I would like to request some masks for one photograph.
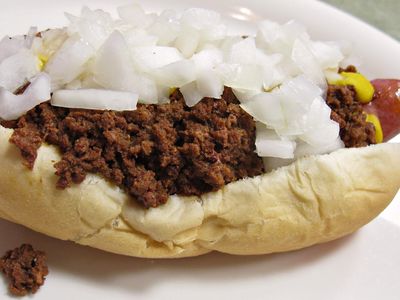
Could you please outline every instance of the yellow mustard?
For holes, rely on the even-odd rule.
[[[360,73],[346,72],[340,72],[341,78],[337,80],[329,83],[331,84],[342,85],[350,85],[355,88],[357,100],[362,103],[369,103],[373,98],[375,91],[373,86],[369,80]]]
[[[376,115],[372,114],[366,114],[366,121],[373,124],[375,128],[375,133],[376,143],[382,143],[383,141],[383,132],[381,124],[379,119]]]
[[[48,57],[44,55],[40,54],[38,55],[39,63],[39,69],[42,70],[43,70],[45,66],[48,61]]]
[[[169,95],[171,95],[178,89],[175,87],[170,87],[169,91]]]

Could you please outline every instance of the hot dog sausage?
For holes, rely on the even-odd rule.
[[[375,89],[373,100],[369,103],[365,105],[364,109],[366,113],[375,115],[379,119],[383,134],[383,140],[384,142],[389,140],[400,133],[400,80],[384,79],[376,79],[371,82]]]

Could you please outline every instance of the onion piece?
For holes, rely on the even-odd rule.
[[[312,129],[300,136],[301,139],[310,145],[317,148],[326,146],[332,143],[339,135],[340,128],[338,123],[332,120],[327,120],[319,126]]]
[[[255,39],[253,37],[249,37],[245,39],[243,39],[233,45],[232,46],[228,54],[227,60],[229,63],[244,64],[255,64],[259,63],[257,60],[257,54],[258,50],[256,47],[255,43]]]
[[[323,88],[326,88],[326,80],[322,70],[317,61],[315,57],[309,48],[304,42],[297,38],[294,43],[291,57],[297,66],[305,75],[311,79],[318,85]]]
[[[145,12],[142,7],[138,4],[130,4],[128,5],[122,6],[117,8],[118,14],[121,19],[129,24],[134,27],[145,28],[151,25],[154,21],[153,15],[147,14]]]
[[[204,97],[201,93],[197,87],[196,82],[192,82],[190,83],[185,85],[180,88],[180,92],[181,92],[185,100],[186,105],[190,107],[192,107],[202,100]]]
[[[130,48],[137,47],[153,47],[157,45],[158,37],[151,35],[148,34],[146,30],[142,29],[138,29],[134,28],[135,29],[125,30],[123,34],[126,40],[126,42]]]
[[[139,103],[150,104],[158,104],[159,100],[159,98],[157,86],[154,80],[148,76],[142,74],[136,78],[137,93],[139,96]]]
[[[205,71],[198,73],[196,83],[197,81],[197,87],[201,94],[205,97],[215,98],[220,99],[223,93],[224,87],[224,86],[220,77],[218,73],[212,70],[208,71]]]
[[[205,49],[199,52],[192,56],[191,60],[193,61],[196,67],[197,72],[205,71],[213,69],[217,66],[223,62],[223,54],[221,50],[213,47],[214,48]]]
[[[0,42],[0,62],[1,62],[8,57],[14,55],[20,51],[21,49],[25,48],[25,44],[23,38],[21,37],[13,37],[11,38],[7,36],[5,36]]]
[[[290,56],[294,43],[296,39],[309,40],[309,37],[304,26],[299,23],[294,21],[290,21],[285,24],[281,25],[277,23],[266,20],[259,23],[259,28],[256,39],[258,46],[267,50],[274,53],[281,53]]]
[[[329,144],[317,147],[311,145],[304,142],[298,142],[297,145],[295,152],[295,158],[298,158],[303,157],[309,155],[326,154],[342,148],[344,148],[344,144],[342,140],[338,137],[335,140]]]
[[[342,78],[340,74],[338,72],[338,68],[336,69],[328,69],[324,71],[324,74],[326,78],[328,83],[332,82],[336,82],[340,80]]]
[[[181,20],[182,24],[187,25],[193,28],[200,30],[214,27],[220,24],[221,18],[220,14],[215,11],[201,8],[190,8],[183,12]]]
[[[181,28],[192,28],[196,30],[199,34],[199,41],[200,45],[204,45],[208,42],[212,42],[214,41],[223,39],[226,35],[227,30],[225,25],[221,23],[221,15],[214,11],[201,8],[192,8],[183,12],[181,19]]]
[[[294,151],[296,147],[296,143],[293,141],[281,138],[272,130],[268,129],[262,124],[258,123],[256,133],[256,140],[255,145],[256,143],[257,154],[261,157],[274,157],[288,159],[294,158]]]
[[[261,157],[275,157],[287,159],[290,159],[294,157],[293,153],[296,146],[296,143],[292,141],[280,140],[260,139],[260,138],[256,140],[257,154]]]
[[[46,65],[45,70],[50,76],[52,80],[53,90],[55,90],[72,81],[80,75],[84,70],[84,64],[94,55],[94,49],[86,43],[77,35],[74,35],[67,39],[58,51],[51,58]]]
[[[180,30],[180,26],[177,13],[172,10],[166,10],[159,15],[151,26],[147,28],[148,33],[154,36],[158,37],[158,46],[169,46],[174,42],[178,35]]]
[[[255,90],[261,92],[263,85],[263,71],[261,66],[257,65],[226,64],[226,63],[218,66],[216,69],[219,73],[225,85],[232,88],[237,89]]]
[[[260,94],[258,91],[247,90],[243,89],[232,89],[232,90],[234,94],[241,103],[243,104],[250,101],[252,98]]]
[[[281,105],[280,99],[276,93],[261,93],[253,97],[248,101],[241,104],[241,107],[248,113],[253,116],[256,120],[261,122],[270,127],[277,128],[281,128],[285,126],[286,122],[284,114]]]
[[[195,53],[197,48],[198,48],[200,40],[200,35],[199,31],[194,29],[190,27],[184,27],[181,31],[176,40],[175,41],[174,45],[186,58],[190,58]]]
[[[203,46],[208,43],[218,42],[226,38],[227,34],[227,28],[225,24],[219,24],[208,28],[201,31],[200,42],[200,46]]]
[[[339,64],[344,58],[344,56],[340,50],[340,48],[337,44],[330,42],[321,42],[318,41],[310,43],[310,49],[319,64],[321,69],[338,68]]]
[[[37,27],[31,27],[28,32],[24,37],[24,44],[27,49],[31,49],[34,41],[38,32],[38,31]]]
[[[31,27],[28,33],[24,36],[17,36],[13,37],[5,36],[0,42],[0,62],[1,62],[5,59],[16,54],[22,50],[25,49],[31,49],[35,36],[37,32],[37,28],[35,27]]]
[[[220,78],[218,74],[214,71],[208,71],[210,72],[203,71],[198,74],[197,80],[183,86],[179,89],[184,97],[186,104],[190,107],[194,106],[204,98],[207,97],[220,99],[223,92],[224,87]]]
[[[48,60],[61,48],[64,43],[68,38],[67,30],[65,28],[63,29],[51,29],[47,31],[42,32],[41,34],[42,38],[41,39],[42,42],[41,49],[37,51],[39,55],[40,55]]]
[[[81,37],[83,41],[87,43],[95,49],[97,50],[101,46],[111,33],[113,30],[113,22],[112,18],[110,14],[102,10],[92,10],[87,7],[83,7],[81,11],[81,15],[79,17],[69,14],[65,14],[71,23],[68,28],[68,32],[71,36],[77,34]]]
[[[256,40],[258,47],[261,47],[267,49],[273,48],[273,45],[279,43],[283,44],[278,46],[282,49],[284,45],[283,39],[284,39],[283,31],[282,33],[281,27],[282,26],[277,23],[269,20],[263,20],[265,21],[261,21],[258,25],[258,31],[256,36]]]
[[[128,91],[139,95],[140,100],[144,103],[158,103],[158,96],[157,87],[153,79],[143,74],[136,73],[131,57],[130,51],[122,34],[118,31],[114,31],[106,41],[99,51],[94,63],[93,71],[94,75],[94,79],[98,84],[106,89],[120,91]]]
[[[182,60],[183,58],[182,54],[176,48],[172,47],[154,46],[156,47],[136,47],[131,49],[132,59],[136,69],[144,72],[148,72],[153,69],[160,68],[172,63]]]
[[[285,116],[288,123],[296,124],[299,120],[302,125],[303,118],[309,111],[315,98],[319,97],[322,93],[322,91],[318,86],[313,83],[306,77],[302,75],[287,81],[282,84],[278,91],[281,102],[282,107]]]
[[[114,31],[105,42],[100,49],[94,61],[93,72],[95,81],[106,89],[136,92],[138,90],[132,90],[136,85],[136,77],[135,70],[131,58],[131,54],[123,36],[119,31]]]
[[[0,88],[0,118],[6,120],[12,120],[16,119],[21,116],[25,113],[39,104],[46,101],[50,99],[51,81],[50,77],[45,73],[40,73],[32,79],[30,84],[24,92],[24,93],[20,95],[16,95],[10,92],[3,88]]]
[[[30,50],[26,49],[22,49],[17,53],[3,60],[0,64],[0,86],[12,92],[21,86],[28,80],[39,73],[39,60]]]
[[[70,108],[76,108],[100,110],[128,111],[132,111],[136,109],[138,99],[138,95],[134,93],[99,89],[82,89],[78,90],[58,90],[54,92],[50,103],[55,106]]]
[[[182,60],[169,64],[161,68],[154,70],[153,74],[158,83],[165,86],[172,87],[181,87],[195,80],[196,79],[195,66],[193,62],[189,60]]]

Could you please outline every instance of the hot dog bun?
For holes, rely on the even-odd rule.
[[[65,190],[56,190],[53,163],[60,158],[55,147],[45,145],[40,148],[34,168],[32,172],[22,165],[19,150],[7,141],[13,131],[0,126],[0,213],[1,217],[54,237],[120,254],[142,257],[161,258],[183,257],[200,255],[214,250],[227,253],[245,255],[289,251],[332,240],[353,232],[376,217],[391,201],[400,187],[400,144],[385,144],[355,149],[343,149],[327,155],[303,158],[288,166],[258,177],[250,178],[229,184],[217,192],[207,194],[202,197],[184,197],[172,196],[166,205],[153,209],[146,210],[139,206],[120,190],[99,177],[91,175],[81,184]]]

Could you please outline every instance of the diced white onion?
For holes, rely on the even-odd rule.
[[[255,39],[251,37],[247,37],[249,38],[244,39],[233,45],[232,46],[228,55],[227,60],[227,61],[231,63],[242,64],[258,64],[257,58],[258,50],[256,47],[255,43]]]
[[[122,34],[118,31],[114,31],[101,48],[96,58],[93,71],[95,81],[100,85],[106,89],[125,91],[129,91],[139,95],[141,102],[148,103],[157,103],[158,97],[156,84],[153,80],[145,75],[140,75],[136,73],[131,57],[131,54]]]
[[[253,116],[256,120],[261,122],[270,127],[277,128],[281,128],[285,126],[286,122],[283,110],[282,111],[281,102],[279,96],[274,93],[262,93],[256,95],[247,102],[241,104],[241,107],[248,113]]]
[[[173,47],[168,47],[157,46],[153,47],[136,47],[132,49],[132,59],[136,69],[141,71],[148,72],[154,69],[163,67],[167,65],[178,61],[183,59],[183,57],[179,50]]]
[[[77,17],[69,14],[65,14],[71,22],[70,26],[68,27],[68,31],[70,35],[79,35],[84,42],[89,44],[92,47],[97,50],[101,46],[111,33],[113,30],[113,21],[110,14],[105,12],[101,10],[92,10],[86,7],[82,7],[81,16]]]
[[[180,25],[177,21],[177,15],[174,11],[168,10],[162,13],[148,29],[148,33],[158,38],[158,46],[168,46],[172,44],[178,36],[180,29]]]
[[[294,151],[296,147],[296,143],[290,140],[283,139],[276,135],[274,131],[261,126],[257,126],[256,139],[256,144],[257,154],[262,157],[276,157],[280,158],[289,159],[294,158]]]
[[[222,64],[217,67],[217,70],[222,78],[225,85],[232,88],[237,89],[255,90],[261,92],[263,85],[263,71],[261,66],[257,65],[251,65],[229,64]]]
[[[340,42],[323,42],[311,40],[304,26],[292,21],[282,25],[269,21],[260,22],[256,36],[229,35],[219,13],[201,8],[186,9],[181,14],[169,9],[159,14],[145,12],[137,3],[118,8],[118,19],[103,11],[84,8],[79,16],[67,15],[70,22],[68,27],[43,32],[41,37],[36,36],[37,28],[32,28],[27,35],[0,41],[0,83],[3,106],[13,99],[17,112],[22,113],[36,101],[32,100],[33,91],[44,90],[35,79],[23,95],[17,96],[10,93],[39,73],[43,66],[51,81],[55,104],[73,108],[128,110],[135,109],[137,103],[155,104],[168,103],[170,88],[179,87],[188,106],[194,106],[205,97],[220,98],[225,86],[231,87],[243,108],[258,121],[256,142],[257,152],[260,156],[271,158],[274,166],[288,162],[287,158],[335,150],[344,146],[339,139],[339,125],[330,119],[331,110],[324,101],[328,81],[337,79],[339,67],[348,62],[351,56],[350,46]],[[8,109],[9,116],[18,117],[17,113]]]
[[[329,153],[339,149],[344,148],[344,144],[342,140],[338,137],[334,140],[334,141],[327,145],[325,145],[317,147],[311,145],[304,142],[298,142],[297,145],[295,152],[295,158],[303,157],[308,155],[312,155],[323,154]]]
[[[297,38],[294,43],[292,52],[292,56],[291,56],[293,60],[302,72],[311,79],[317,84],[322,87],[326,87],[326,80],[322,71],[322,70],[313,54],[304,42]]]
[[[323,123],[319,126],[312,129],[300,136],[301,139],[307,143],[312,146],[319,147],[328,145],[338,137],[340,128],[338,123],[332,120],[328,120]]]
[[[94,49],[86,43],[77,35],[73,35],[65,41],[61,47],[53,56],[46,65],[45,70],[50,76],[52,80],[52,89],[54,90],[58,89],[77,78],[84,70],[84,66],[94,53]]]
[[[195,53],[197,48],[198,48],[200,40],[200,33],[196,30],[195,30],[190,27],[185,27],[187,28],[183,28],[175,41],[175,46],[186,58],[190,58]]]
[[[249,101],[259,94],[259,93],[260,92],[256,91],[241,89],[233,89],[232,91],[239,101],[243,104]]]
[[[160,84],[171,87],[180,87],[195,80],[196,79],[195,66],[193,62],[189,60],[182,60],[175,62],[158,69],[153,72],[155,78],[158,82]]]
[[[8,57],[9,57],[16,54],[17,53],[21,50],[25,48],[25,42],[23,38],[24,37],[15,37],[11,38],[7,36],[5,36],[0,42],[0,62],[1,62]]]
[[[130,111],[135,110],[138,99],[138,95],[133,93],[100,89],[83,89],[79,90],[59,90],[54,92],[50,103],[55,106],[70,108],[76,108],[100,110]]]
[[[129,91],[139,95],[140,102],[150,104],[158,102],[158,96],[157,87],[154,80],[145,74],[139,74],[136,72],[132,61],[130,52],[121,33],[114,31],[102,47],[95,61],[93,70],[94,76],[94,80],[101,86],[106,89],[125,91]]]
[[[316,59],[320,65],[321,69],[338,68],[339,64],[344,58],[344,56],[340,50],[339,46],[334,43],[326,43],[317,41],[310,43],[310,49]]]
[[[68,38],[67,30],[65,28],[61,29],[51,29],[47,31],[42,32],[41,34],[42,38],[40,39],[42,43],[41,47],[42,48],[37,50],[37,54],[38,53],[49,60],[60,48]]]
[[[12,92],[39,73],[39,61],[37,57],[27,49],[22,49],[17,53],[3,60],[0,64],[0,86]]]
[[[224,87],[220,78],[218,74],[214,71],[207,72],[200,72],[197,76],[197,80],[181,87],[180,90],[185,100],[186,104],[190,107],[195,105],[205,97],[216,98],[221,98],[223,91]]]
[[[40,73],[32,79],[30,84],[24,92],[24,93],[20,95],[16,95],[3,88],[0,88],[0,118],[6,120],[12,120],[16,119],[25,113],[39,104],[46,101],[50,99],[51,81],[50,77],[44,73]]]
[[[137,75],[135,73],[129,49],[122,34],[118,31],[114,31],[105,42],[100,49],[95,59],[94,63],[93,72],[95,81],[106,89],[116,90],[131,91],[135,87]]]
[[[223,24],[218,24],[218,25],[204,29],[201,32],[201,40],[204,45],[208,42],[218,42],[227,36],[227,27]]]
[[[141,75],[136,78],[136,86],[135,91],[136,89],[139,96],[139,101],[140,103],[149,104],[157,104],[159,98],[157,86],[154,80],[150,78],[146,75]]]
[[[213,69],[217,66],[223,62],[223,54],[221,50],[216,48],[211,48],[209,49],[205,49],[193,55],[192,59],[195,65],[197,72],[212,70]]]
[[[258,139],[256,142],[257,154],[261,157],[275,157],[289,159],[294,157],[293,153],[296,145],[296,143],[292,141],[262,139]]]
[[[30,49],[32,46],[38,32],[38,31],[37,27],[31,27],[26,35],[25,37],[24,35],[24,44],[27,49]]]
[[[328,69],[324,71],[324,74],[326,78],[328,83],[335,82],[341,79],[342,78],[340,74],[338,73],[338,69]]]
[[[214,11],[201,8],[190,8],[183,12],[181,20],[184,25],[188,25],[199,30],[209,28],[211,28],[220,24],[221,17],[220,14]]]
[[[126,42],[130,48],[139,47],[152,47],[156,46],[158,41],[158,37],[148,34],[146,30],[142,29],[133,28],[123,32],[123,34],[126,40]]]
[[[77,80],[74,80],[67,84],[65,87],[67,90],[73,90],[82,89],[83,87],[83,82],[81,80],[75,79]],[[85,82],[86,84],[88,83],[86,82]]]
[[[315,98],[320,96],[322,94],[322,90],[318,86],[314,84],[304,76],[300,76],[283,83],[277,92],[281,100],[281,103],[287,123],[291,123],[295,124],[303,121],[303,117],[307,114]]]
[[[145,12],[141,6],[137,4],[129,4],[131,5],[122,6],[117,8],[119,17],[124,21],[136,28],[136,27],[145,28],[149,26],[154,22],[154,18],[150,15],[145,13]]]
[[[216,98],[218,99],[221,98],[224,88],[224,86],[220,77],[218,73],[212,70],[208,71],[205,71],[198,73],[197,78],[197,87],[201,94],[205,96],[205,97]]]
[[[202,100],[204,97],[200,92],[195,81],[185,85],[180,88],[180,92],[181,92],[185,100],[186,105],[190,107],[192,107]]]

